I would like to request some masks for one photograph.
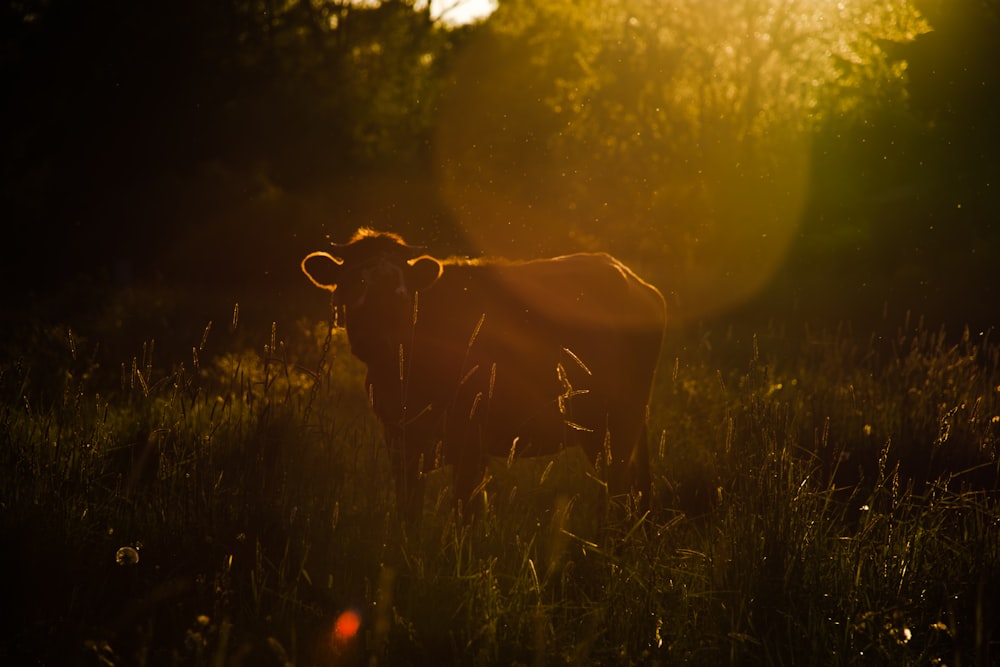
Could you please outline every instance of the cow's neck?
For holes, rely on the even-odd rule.
[[[389,327],[377,329],[366,327],[353,326],[349,323],[347,327],[348,336],[352,353],[371,369],[380,372],[394,372],[398,375],[401,348],[405,357],[409,350],[412,334],[411,330],[402,331]]]

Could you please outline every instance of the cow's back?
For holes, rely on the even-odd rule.
[[[494,454],[505,454],[513,437],[532,441],[538,450],[554,450],[591,432],[593,440],[601,439],[608,406],[613,401],[634,403],[638,412],[644,412],[660,350],[666,312],[661,294],[607,254],[580,254],[550,259],[515,263],[447,263],[438,281],[419,294],[413,343],[410,353],[409,414],[424,411],[430,430],[443,428],[431,418],[446,413],[449,433],[469,437],[462,426],[472,424]]]
[[[614,258],[604,253],[572,255],[528,262],[447,264],[439,280],[421,294],[421,307],[437,308],[446,321],[460,312],[493,312],[495,318],[510,317],[522,320],[526,316],[540,326],[566,331],[578,328],[594,331],[604,330],[613,335],[627,331],[646,331],[661,335],[665,324],[665,308],[662,294]]]

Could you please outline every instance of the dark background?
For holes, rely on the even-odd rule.
[[[325,300],[299,274],[298,259],[329,241],[343,241],[360,225],[392,229],[438,253],[534,255],[607,247],[663,288],[678,323],[769,320],[865,323],[911,311],[956,332],[996,323],[1000,172],[997,129],[1000,27],[996,2],[915,0],[933,31],[885,47],[887,62],[906,61],[905,101],[872,86],[852,113],[827,112],[800,132],[808,140],[801,164],[808,177],[786,252],[753,293],[704,308],[694,282],[672,273],[702,224],[697,206],[644,204],[646,176],[656,174],[658,193],[667,192],[671,169],[683,175],[687,159],[666,166],[650,139],[618,165],[586,151],[606,130],[630,123],[629,105],[608,105],[608,115],[570,141],[556,101],[575,65],[552,45],[564,38],[537,16],[531,30],[511,30],[515,15],[531,24],[530,1],[507,2],[483,25],[452,27],[434,21],[426,11],[396,0],[363,9],[338,2],[181,1],[172,3],[28,1],[0,8],[0,76],[2,80],[2,277],[5,288],[0,315],[11,324],[30,318],[89,321],[118,301],[117,323],[154,310],[165,324],[182,315],[217,317],[235,302],[264,319],[325,312]],[[587,174],[555,196],[535,184],[562,179],[579,167]],[[738,229],[753,229],[755,216],[723,211]],[[676,129],[670,155],[690,151]],[[781,198],[781,185],[768,180],[769,198]],[[656,72],[669,84],[672,70],[661,64]],[[636,66],[648,66],[651,56],[635,56]]]

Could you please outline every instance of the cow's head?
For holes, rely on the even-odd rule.
[[[437,280],[442,270],[441,261],[422,254],[424,248],[407,245],[399,235],[360,229],[348,244],[332,244],[333,252],[319,251],[311,253],[302,260],[301,268],[313,284],[333,293],[332,301],[335,311],[343,314],[353,345],[358,334],[368,338],[391,336],[395,330],[412,322],[414,294]]]

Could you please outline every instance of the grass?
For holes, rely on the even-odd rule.
[[[572,450],[548,459],[493,463],[487,509],[471,527],[451,514],[447,473],[432,473],[420,531],[396,520],[385,453],[361,387],[364,370],[350,356],[344,336],[321,322],[248,330],[235,319],[185,341],[146,341],[116,363],[106,347],[64,327],[32,324],[7,346],[0,370],[0,528],[10,563],[0,585],[8,613],[0,655],[9,663],[122,665],[395,664],[986,665],[998,655],[994,601],[1000,598],[1000,511],[996,498],[1000,428],[1000,344],[969,331],[956,339],[909,320],[888,335],[806,331],[799,338],[768,330],[748,339],[687,334],[670,339],[652,405],[654,486],[658,509],[648,517],[607,510],[582,455]]]

